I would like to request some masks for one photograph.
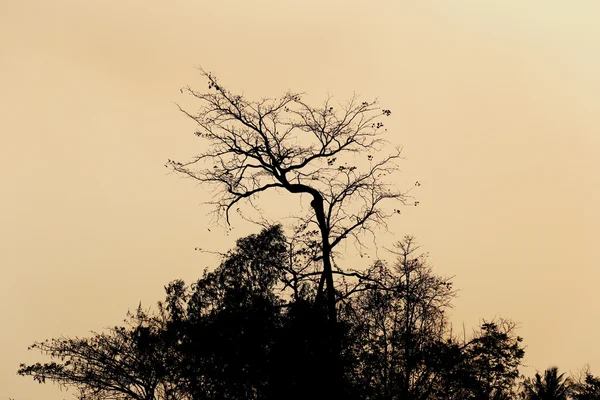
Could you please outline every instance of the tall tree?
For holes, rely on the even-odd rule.
[[[228,224],[231,210],[245,200],[251,202],[265,191],[276,190],[309,196],[312,212],[302,217],[301,227],[309,230],[313,224],[320,234],[321,259],[323,264],[322,278],[317,293],[317,301],[326,285],[328,315],[331,322],[335,324],[337,317],[332,262],[332,250],[350,235],[357,238],[359,233],[372,230],[375,224],[382,223],[394,212],[385,212],[381,206],[384,200],[405,201],[406,197],[384,178],[397,170],[396,162],[400,157],[400,148],[387,154],[381,134],[385,131],[379,117],[391,115],[391,111],[379,108],[376,101],[361,102],[355,97],[345,104],[335,104],[330,97],[318,108],[303,102],[301,94],[289,92],[278,98],[252,101],[225,88],[212,74],[200,69],[201,75],[208,79],[208,92],[199,92],[189,87],[182,89],[200,101],[200,108],[196,112],[182,111],[200,126],[195,135],[208,141],[206,150],[187,162],[168,161],[174,171],[214,187],[218,191],[213,204],[217,215],[224,216]],[[355,161],[358,154],[363,156],[368,166],[361,170]]]
[[[384,178],[397,170],[396,162],[401,154],[399,147],[389,154],[383,147],[381,116],[389,116],[391,112],[378,106],[376,101],[360,101],[354,97],[344,104],[335,104],[329,97],[321,107],[313,107],[303,101],[301,94],[289,92],[278,98],[252,101],[227,89],[211,74],[200,69],[201,74],[208,79],[208,92],[201,92],[188,87],[183,90],[201,102],[197,112],[181,110],[198,124],[197,136],[208,141],[206,149],[188,162],[168,161],[175,172],[212,186],[218,191],[214,199],[215,212],[229,221],[230,210],[245,200],[252,203],[262,192],[276,190],[307,196],[311,199],[309,214],[300,217],[302,229],[312,229],[314,224],[320,234],[320,258],[323,266],[315,301],[319,302],[325,296],[328,313],[330,383],[328,388],[333,396],[338,396],[342,377],[340,361],[341,341],[337,324],[336,291],[334,286],[332,252],[346,237],[353,236],[360,245],[359,233],[372,230],[375,224],[383,224],[394,212],[385,212],[381,205],[386,200],[405,201],[406,197]],[[369,166],[361,170],[356,159],[361,154]]]

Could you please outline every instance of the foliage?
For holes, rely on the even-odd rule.
[[[600,378],[593,375],[588,367],[585,367],[577,377],[571,378],[570,390],[571,397],[575,400],[600,400]]]
[[[445,278],[438,277],[427,264],[425,255],[416,253],[418,249],[414,238],[408,236],[396,245],[397,262],[390,269],[382,262],[376,263],[367,273],[370,279],[364,289],[357,292],[346,309],[345,314],[352,328],[353,352],[358,362],[355,368],[355,377],[366,390],[371,398],[425,398],[431,394],[436,376],[436,366],[432,364],[434,355],[444,338],[448,327],[445,312],[454,294],[450,280]]]
[[[545,370],[543,377],[538,373],[536,373],[534,379],[526,379],[523,384],[523,398],[527,400],[567,400],[569,393],[569,389],[570,381],[564,377],[564,373],[560,374],[558,372],[558,368],[554,366]]]
[[[411,237],[404,238],[396,247],[397,260],[392,266],[380,260],[365,271],[336,271],[338,286],[336,307],[341,315],[334,334],[340,339],[339,366],[342,374],[336,387],[329,384],[332,378],[329,369],[334,341],[325,305],[311,301],[320,283],[298,258],[278,225],[238,240],[236,248],[224,255],[220,265],[189,286],[179,279],[166,286],[166,297],[153,314],[139,309],[128,316],[127,324],[84,339],[61,338],[34,344],[35,348],[50,356],[51,362],[20,367],[19,374],[31,376],[39,382],[51,381],[78,389],[82,399],[198,400],[229,399],[328,399],[341,397],[347,399],[464,399],[499,398],[510,391],[523,353],[519,338],[514,336],[514,325],[505,321],[485,323],[472,340],[462,343],[451,337],[445,312],[454,296],[451,281],[435,274]]]
[[[484,321],[479,332],[466,345],[464,349],[465,355],[465,366],[470,373],[472,380],[467,380],[472,392],[471,398],[478,399],[505,399],[514,397],[515,380],[519,377],[519,367],[524,356],[524,349],[521,345],[523,339],[515,334],[516,324],[507,320],[488,322]]]
[[[31,376],[40,383],[50,380],[64,386],[76,387],[82,399],[137,399],[141,400],[158,398],[167,399],[178,398],[173,394],[178,392],[178,384],[170,358],[173,354],[168,334],[161,325],[156,325],[139,307],[136,313],[128,315],[127,326],[109,328],[108,333],[95,333],[89,338],[72,338],[64,337],[36,343],[29,348],[36,349],[56,360],[48,363],[29,365],[21,364],[18,374]]]

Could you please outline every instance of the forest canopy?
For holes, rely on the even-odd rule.
[[[326,324],[326,308],[312,301],[319,281],[311,275],[294,274],[299,266],[290,263],[289,244],[279,225],[238,240],[237,246],[226,254],[217,268],[205,271],[201,278],[189,286],[179,279],[165,286],[166,296],[154,309],[139,308],[129,314],[124,324],[84,338],[63,337],[36,343],[31,347],[49,356],[50,362],[21,366],[18,372],[41,382],[50,381],[76,389],[81,399],[241,399],[320,398],[329,376],[323,369],[330,339]],[[548,376],[519,385],[519,370],[524,354],[522,339],[516,334],[516,324],[508,320],[485,321],[468,336],[456,334],[448,321],[447,313],[456,294],[451,279],[437,275],[417,246],[414,238],[406,237],[397,244],[394,262],[377,261],[363,273],[336,275],[343,288],[338,295],[339,328],[342,339],[343,398],[370,399],[507,399],[535,391]],[[569,393],[579,393],[577,399],[589,398],[580,393],[597,393],[597,379],[588,372],[579,382],[568,385]]]

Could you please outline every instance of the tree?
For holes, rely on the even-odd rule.
[[[437,276],[427,263],[426,254],[419,254],[414,237],[407,236],[395,245],[396,263],[390,268],[380,261],[362,276],[364,286],[355,292],[342,318],[350,321],[354,358],[360,361],[356,365],[356,378],[361,382],[359,386],[367,388],[368,398],[389,399],[427,399],[432,395],[437,377],[439,350],[449,330],[445,312],[454,296],[450,279]]]
[[[465,369],[462,382],[471,393],[470,398],[481,400],[496,400],[513,398],[515,382],[519,375],[518,369],[525,354],[524,350],[521,346],[522,338],[515,335],[516,324],[512,321],[502,320],[489,322],[484,321],[479,332],[470,341],[466,343],[463,349],[463,363],[461,367]]]
[[[589,366],[586,366],[577,376],[570,379],[570,395],[575,400],[600,400],[600,378],[593,375],[590,370]]]
[[[192,399],[257,399],[266,400],[286,398],[292,399],[321,398],[319,390],[327,384],[327,336],[323,335],[326,320],[324,310],[306,299],[305,293],[311,292],[311,280],[301,281],[297,292],[285,292],[291,273],[289,248],[280,225],[264,228],[259,234],[239,239],[236,248],[224,255],[222,263],[213,271],[204,273],[203,277],[188,288],[181,282],[175,282],[180,289],[170,291],[165,304],[176,304],[168,310],[180,309],[177,313],[178,351],[180,355],[179,380],[184,383]]]
[[[173,318],[178,334],[178,348],[181,362],[180,381],[185,382],[188,393],[195,399],[269,399],[274,386],[273,373],[278,355],[274,354],[275,342],[281,329],[283,301],[273,291],[280,281],[286,259],[286,243],[280,226],[273,226],[260,232],[238,240],[234,249],[225,254],[220,265],[212,272],[205,271],[204,276],[187,289],[181,281],[176,282],[182,289],[169,292],[165,304],[178,304],[169,310],[179,309],[178,318]]]
[[[213,204],[217,216],[224,216],[229,225],[230,210],[246,199],[250,203],[264,191],[275,190],[310,196],[312,212],[301,218],[300,230],[309,229],[314,223],[320,235],[320,259],[323,264],[322,276],[315,299],[319,300],[326,284],[329,321],[335,325],[337,318],[332,262],[332,250],[350,235],[357,239],[360,232],[371,231],[377,223],[383,224],[392,213],[386,213],[381,206],[384,200],[406,201],[406,194],[395,189],[384,178],[398,169],[395,163],[400,157],[400,148],[387,155],[382,149],[384,142],[381,136],[384,131],[380,116],[389,116],[391,111],[379,108],[376,101],[362,103],[355,96],[346,104],[334,105],[331,97],[320,107],[313,107],[304,102],[300,94],[287,92],[280,98],[251,101],[226,89],[212,74],[199,70],[208,80],[209,93],[199,92],[189,88],[181,89],[201,101],[200,109],[194,113],[179,109],[199,125],[196,135],[208,141],[207,149],[186,163],[169,160],[168,165],[175,171],[200,182],[214,186],[217,191]],[[361,154],[367,159],[370,165],[362,171],[356,166],[356,159],[351,157]]]
[[[316,399],[335,398],[373,400],[422,400],[507,399],[518,373],[518,366],[523,355],[519,337],[514,335],[514,324],[507,321],[486,322],[471,340],[461,343],[452,337],[446,319],[445,311],[454,295],[450,280],[435,275],[411,237],[405,237],[396,247],[397,262],[391,266],[381,260],[365,271],[335,271],[338,290],[340,352],[338,362],[341,371],[336,394],[327,389],[331,379],[328,349],[332,343],[326,329],[328,322],[326,305],[312,301],[319,284],[318,273],[305,270],[304,260],[284,236],[281,226],[273,226],[238,240],[234,249],[224,254],[220,264],[189,286],[179,279],[165,286],[166,297],[154,312],[138,310],[129,314],[125,324],[87,338],[61,338],[35,343],[32,347],[50,356],[51,362],[20,366],[18,374],[31,376],[38,382],[52,381],[78,390],[81,399],[192,400],[233,400]],[[586,394],[595,382],[589,378],[579,392]]]
[[[318,283],[299,275],[298,291],[290,293],[285,291],[294,269],[290,267],[290,247],[278,224],[238,240],[234,249],[224,254],[221,264],[189,286],[179,279],[165,286],[166,296],[155,312],[145,312],[140,308],[128,316],[126,326],[109,328],[106,332],[86,338],[61,338],[34,344],[31,348],[40,350],[51,357],[51,362],[20,366],[18,374],[31,376],[39,382],[51,381],[80,390],[80,399],[195,400],[257,399],[263,400],[325,398],[318,390],[327,384],[328,365],[325,350],[330,344],[323,328],[326,323],[326,309],[308,300],[307,294],[314,292]]]
[[[534,379],[526,379],[523,384],[524,390],[523,389],[524,399],[529,400],[567,400],[569,392],[570,380],[564,378],[564,374],[558,374],[558,368],[554,366],[545,370],[543,378],[539,373],[536,373]]]
[[[313,107],[304,102],[300,94],[288,92],[279,98],[251,101],[226,89],[212,74],[199,70],[208,80],[208,92],[198,92],[187,86],[184,91],[201,101],[200,109],[194,113],[179,109],[199,125],[196,135],[208,141],[207,149],[188,162],[169,161],[167,165],[176,172],[216,188],[217,194],[211,204],[215,206],[216,215],[224,217],[229,225],[230,210],[244,200],[251,202],[263,192],[273,190],[309,196],[312,212],[300,218],[299,231],[311,228],[314,223],[320,235],[320,257],[323,267],[315,301],[320,301],[325,287],[328,316],[328,327],[331,343],[330,349],[331,391],[337,393],[341,377],[339,361],[341,341],[337,324],[336,295],[333,276],[332,253],[337,245],[351,235],[360,243],[358,233],[372,230],[375,224],[383,224],[393,212],[385,212],[381,205],[386,200],[406,201],[406,194],[395,189],[384,177],[397,170],[396,160],[400,159],[400,148],[389,154],[382,152],[384,128],[378,117],[391,115],[391,110],[380,109],[376,102],[360,101],[355,97],[345,104],[334,105],[330,97],[321,107]],[[359,153],[368,159],[369,166],[361,171],[356,165],[356,157]]]
[[[273,386],[270,377],[274,368],[270,353],[276,336],[275,332],[281,325],[281,301],[275,294],[273,288],[279,282],[287,256],[286,241],[279,226],[274,226],[258,234],[239,239],[236,248],[225,255],[220,266],[210,273],[206,272],[191,289],[178,279],[165,287],[167,296],[154,313],[145,312],[139,306],[135,313],[128,314],[125,326],[112,327],[103,333],[95,333],[89,338],[59,338],[36,343],[29,347],[51,357],[51,362],[20,366],[18,374],[32,377],[38,382],[53,381],[63,386],[77,388],[82,399],[126,399],[149,400],[254,398],[250,393],[258,393],[265,399],[264,391]]]
[[[150,317],[139,307],[136,312],[128,315],[126,326],[111,327],[106,333],[95,333],[89,338],[74,338],[62,337],[33,344],[29,349],[38,349],[44,354],[49,355],[53,361],[44,364],[38,363],[31,365],[21,364],[17,374],[24,376],[32,376],[34,380],[43,383],[48,380],[65,387],[74,387],[79,393],[79,398],[95,400],[110,399],[129,399],[144,400],[184,398],[171,363],[173,353],[170,340],[160,320]]]

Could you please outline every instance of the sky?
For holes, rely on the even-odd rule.
[[[33,342],[62,335],[82,336],[122,322],[128,309],[154,304],[163,297],[163,285],[179,277],[191,282],[216,261],[194,247],[225,251],[254,228],[234,219],[232,233],[210,226],[204,202],[212,197],[209,190],[165,170],[166,159],[184,160],[203,150],[201,141],[193,135],[195,125],[178,111],[175,102],[194,107],[194,102],[180,93],[180,87],[206,88],[195,67],[213,71],[227,87],[250,98],[275,97],[288,90],[306,93],[306,99],[317,104],[329,94],[342,101],[356,93],[367,99],[376,99],[393,113],[386,121],[388,141],[404,147],[398,188],[422,184],[414,193],[420,206],[408,208],[390,223],[391,233],[380,240],[393,241],[408,233],[416,236],[438,275],[452,276],[459,293],[450,316],[458,328],[470,331],[484,319],[509,318],[517,321],[526,346],[526,374],[555,365],[563,371],[575,372],[587,363],[600,375],[600,349],[597,345],[600,309],[600,255],[595,239],[600,238],[600,48],[599,1],[534,0],[322,1],[261,0],[249,1],[155,0],[0,0],[0,131],[2,138],[0,153],[0,399],[67,399],[73,394],[15,375],[20,362],[38,362],[42,356],[26,349]],[[264,208],[279,209],[286,201],[267,199]]]

